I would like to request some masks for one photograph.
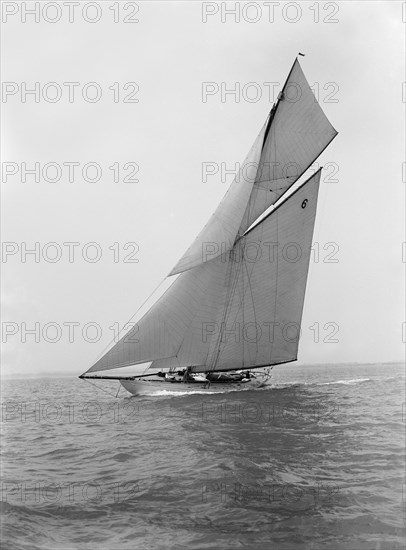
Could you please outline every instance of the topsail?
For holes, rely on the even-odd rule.
[[[171,272],[171,275],[190,269],[208,260],[203,253],[203,246],[213,243],[217,256],[233,247],[237,236],[243,234],[246,229],[287,191],[312,164],[337,134],[318,103],[306,79],[298,61],[296,59],[277,101],[250,152],[227,193],[208,223]]]
[[[191,366],[194,372],[221,371],[278,364],[296,360],[315,217],[320,176],[320,169],[285,199],[281,198],[309,167],[337,134],[318,103],[296,59],[280,94],[241,169],[217,209],[199,235],[173,269],[169,276],[177,275],[171,286],[131,330],[116,343],[87,372],[101,371],[150,362],[152,368],[171,368]],[[274,209],[266,213],[274,203]],[[243,169],[249,164],[250,170]]]

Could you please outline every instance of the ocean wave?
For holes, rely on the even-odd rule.
[[[154,391],[153,390],[149,393],[144,395],[149,397],[155,396],[159,397],[178,396],[203,395],[210,395],[223,394],[225,393],[247,391],[247,389],[235,388],[227,388],[225,384],[224,389],[217,390],[214,392],[209,392],[205,390],[179,391],[162,390]],[[252,388],[254,391],[259,390],[268,389],[272,386],[261,388]]]
[[[70,549],[83,550],[181,548],[276,548],[283,550],[365,548],[401,548],[403,540],[400,492],[404,477],[404,435],[401,404],[404,400],[403,369],[377,366],[339,365],[335,368],[291,367],[275,373],[270,385],[260,391],[222,390],[220,397],[202,390],[178,392],[165,390],[150,396],[131,396],[107,401],[104,395],[90,394],[85,386],[74,386],[69,379],[49,381],[42,388],[42,395],[61,395],[75,415],[66,415],[57,423],[32,415],[17,424],[4,418],[4,444],[10,454],[3,457],[3,500],[0,504],[3,514],[3,547],[11,550]],[[98,401],[103,411],[103,423],[84,418],[80,413],[89,399]],[[11,387],[13,398],[29,404],[33,401],[31,384],[16,383]]]
[[[332,385],[339,384],[350,385],[364,382],[373,380],[370,378],[357,378],[353,379],[347,379],[334,381],[326,382],[316,383],[317,386]]]

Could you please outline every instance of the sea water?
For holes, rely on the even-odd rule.
[[[275,367],[272,387],[262,390],[212,394],[162,394],[154,396],[130,397],[116,382],[98,381],[97,387],[77,378],[8,380],[3,383],[2,410],[2,549],[146,550],[169,549],[330,550],[394,550],[404,548],[406,494],[404,481],[405,437],[404,370],[401,364],[346,365]]]

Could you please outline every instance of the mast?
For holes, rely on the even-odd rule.
[[[284,96],[284,92],[286,88],[288,82],[293,70],[295,64],[297,60],[297,56],[289,72],[281,91],[278,95],[277,100],[273,105],[270,112],[265,132],[264,137],[264,139],[262,149],[263,149],[271,126],[278,106],[281,100]]]

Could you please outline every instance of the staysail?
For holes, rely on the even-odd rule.
[[[131,329],[104,355],[86,372],[100,371],[124,367],[157,360],[166,359],[170,360],[168,365],[173,366],[173,358],[179,357],[182,347],[182,354],[187,365],[200,361],[205,361],[207,353],[199,352],[201,341],[201,327],[196,320],[204,313],[204,322],[213,322],[217,313],[218,304],[221,299],[227,265],[222,261],[205,263],[180,275],[161,297],[140,320],[135,326]],[[186,358],[184,350],[190,348],[190,356],[186,351]],[[177,363],[181,367],[181,361],[176,359]]]
[[[150,368],[170,368],[191,366],[193,371],[228,370],[276,364],[296,360],[320,177],[320,169],[286,199],[279,201],[274,209],[262,219],[258,220],[298,179],[337,134],[317,102],[296,59],[280,95],[245,162],[254,164],[255,170],[237,177],[209,222],[169,275],[179,274],[173,283],[133,328],[111,347],[86,373],[102,371],[151,362]],[[214,243],[210,253],[203,254],[203,244]]]

